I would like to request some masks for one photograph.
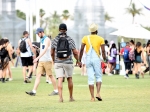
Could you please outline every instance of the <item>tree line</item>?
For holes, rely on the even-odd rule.
[[[53,39],[56,35],[57,37],[58,31],[59,33],[57,26],[58,28],[59,24],[63,22],[68,20],[69,19],[73,20],[73,17],[68,10],[64,10],[63,9],[62,14],[58,14],[57,11],[55,11],[52,13],[50,13],[50,15],[46,17],[45,16],[46,13],[45,10],[41,9],[39,11],[40,23],[40,27],[43,27],[44,29],[48,29],[44,32],[48,35],[52,35],[51,36]],[[138,15],[143,15],[142,10],[141,8],[137,8],[135,4],[136,3],[130,3],[130,6],[127,8],[125,8],[126,13],[132,16],[132,23],[134,23],[135,16]],[[105,22],[113,22],[114,18],[115,17],[110,16],[106,11],[105,14]],[[23,19],[26,20],[26,17],[25,13],[19,10],[16,10],[16,12],[18,17]],[[36,23],[36,17],[37,16],[33,15],[33,25],[37,24]],[[150,27],[147,27],[141,26],[148,30],[150,30]]]

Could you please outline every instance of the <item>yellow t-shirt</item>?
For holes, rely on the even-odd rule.
[[[100,49],[101,45],[105,44],[104,41],[105,40],[101,37],[97,35],[89,35],[90,41],[93,48],[96,52],[98,55],[99,57],[100,55]],[[82,39],[82,43],[86,45],[86,53],[87,53],[90,47],[88,40],[88,36],[84,36]]]

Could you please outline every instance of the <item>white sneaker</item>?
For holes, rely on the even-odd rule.
[[[112,76],[114,74],[108,73],[108,76]]]
[[[52,84],[52,82],[48,80],[46,80],[46,83],[51,84]]]
[[[49,80],[46,80],[46,83],[49,83]]]
[[[9,81],[12,81],[14,79],[10,78],[9,77]]]
[[[52,84],[52,82],[50,81],[47,83]]]
[[[126,79],[130,78],[129,77],[128,78],[125,74],[124,78]]]

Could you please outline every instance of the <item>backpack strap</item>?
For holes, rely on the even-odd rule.
[[[23,39],[24,41],[28,38],[22,39],[24,38],[21,38],[21,42]]]
[[[92,47],[89,36],[87,36],[90,47],[91,45]]]
[[[26,43],[26,47],[28,45],[27,49],[29,47],[29,46],[25,40],[28,38],[23,39],[22,37],[21,40],[21,41],[25,41]],[[27,51],[28,51],[29,50],[27,50]]]

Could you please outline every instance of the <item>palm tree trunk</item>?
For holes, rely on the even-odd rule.
[[[133,15],[132,24],[134,24],[134,17]]]

